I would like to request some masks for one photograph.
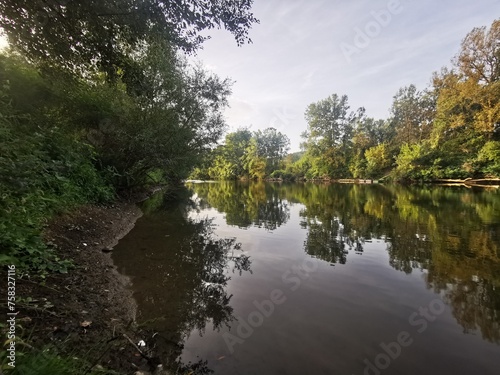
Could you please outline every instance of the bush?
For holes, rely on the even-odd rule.
[[[380,144],[370,148],[365,151],[366,165],[366,173],[368,177],[379,177],[386,168],[390,167],[391,162],[387,148],[385,144]]]
[[[113,190],[99,173],[93,163],[94,157],[92,148],[58,129],[44,129],[37,127],[27,117],[15,114],[5,94],[0,92],[0,111],[3,115],[0,119],[0,189],[1,193],[0,210],[0,263],[12,263],[44,274],[47,270],[65,272],[69,263],[58,259],[54,252],[47,248],[40,237],[43,226],[47,219],[56,212],[67,210],[78,204],[89,202],[107,202],[114,198]]]
[[[288,172],[284,170],[279,169],[272,172],[269,177],[273,179],[281,179],[289,181],[294,180],[294,178],[295,178],[293,174]]]
[[[496,177],[500,177],[500,141],[487,141],[478,154],[477,161],[480,165],[480,169],[484,174],[489,175]]]

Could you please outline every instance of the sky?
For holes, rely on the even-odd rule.
[[[500,0],[254,0],[253,12],[261,22],[251,28],[250,35],[253,43],[238,47],[231,34],[224,30],[210,30],[210,38],[195,58],[219,76],[231,78],[234,82],[228,108],[225,113],[230,132],[244,126],[254,130],[274,127],[291,139],[291,151],[298,151],[301,140],[300,134],[308,128],[304,116],[307,106],[335,93],[348,96],[351,111],[364,106],[369,117],[388,118],[393,97],[399,88],[414,84],[421,90],[429,86],[433,72],[451,64],[451,59],[459,52],[461,40],[475,27],[490,26],[495,18],[500,18]]]
[[[500,18],[500,0],[254,0],[253,12],[260,22],[252,27],[249,33],[253,43],[238,47],[232,35],[227,30],[209,30],[210,38],[193,59],[200,61],[206,68],[221,77],[233,79],[232,94],[225,115],[230,131],[245,127],[255,130],[273,127],[288,135],[291,141],[291,151],[298,151],[301,140],[300,134],[307,129],[304,113],[308,105],[326,98],[332,94],[347,95],[352,110],[365,106],[367,117],[388,118],[393,97],[400,88],[414,83],[420,91],[429,86],[433,72],[451,64],[451,59],[459,52],[461,40],[475,27],[490,26],[495,18]],[[6,42],[0,39],[0,47]]]

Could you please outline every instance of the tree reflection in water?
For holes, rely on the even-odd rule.
[[[500,344],[500,191],[468,189],[461,187],[415,186],[347,185],[239,183],[224,183],[219,184],[196,184],[189,187],[208,205],[226,214],[227,224],[242,226],[259,225],[268,228],[276,228],[286,223],[289,217],[289,206],[297,203],[301,205],[302,227],[308,231],[304,247],[309,255],[328,262],[344,264],[348,261],[349,251],[363,252],[366,243],[378,238],[386,242],[390,265],[396,270],[411,274],[415,268],[424,271],[428,287],[445,296],[445,300],[451,305],[454,316],[465,332],[480,331],[484,339]]]
[[[245,183],[219,182],[221,183],[193,184],[189,185],[196,193],[201,200],[200,207],[212,207],[226,214],[226,218],[227,224],[245,228],[252,226],[256,226],[271,231],[286,223],[290,217],[288,203],[281,196],[277,185],[270,184],[266,184],[262,182],[252,183]]]
[[[199,330],[200,334],[204,333],[208,321],[217,330],[234,320],[233,309],[230,304],[232,295],[228,295],[226,288],[232,274],[250,271],[251,262],[248,256],[242,254],[239,243],[233,238],[218,238],[214,233],[213,220],[208,218],[197,220],[190,219],[187,213],[196,208],[196,203],[192,200],[178,204],[162,204],[162,195],[157,195],[145,204],[146,215],[138,221],[130,236],[125,237],[116,248],[116,253],[122,252],[116,264],[138,264],[134,269],[127,269],[123,272],[132,277],[139,307],[138,321],[142,321],[144,326],[150,337],[148,344],[155,347],[155,351],[162,363],[183,373],[191,371],[198,374],[204,374],[210,372],[203,361],[186,365],[176,361],[182,350],[182,343],[193,330]]]

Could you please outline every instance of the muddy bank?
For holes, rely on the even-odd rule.
[[[150,365],[134,345],[141,339],[135,326],[136,305],[131,292],[127,287],[129,280],[118,273],[111,259],[110,252],[117,242],[132,229],[136,221],[142,214],[138,206],[130,203],[118,203],[108,207],[85,206],[68,214],[62,215],[53,219],[44,232],[44,239],[55,246],[61,258],[72,260],[76,266],[67,273],[50,275],[42,285],[39,280],[21,276],[23,270],[18,270],[17,291],[17,307],[20,312],[17,318],[22,327],[24,339],[37,350],[49,346],[64,354],[85,359],[92,366],[108,368],[124,374],[132,374],[139,369],[149,369]]]

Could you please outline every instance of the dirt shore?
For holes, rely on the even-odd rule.
[[[53,219],[45,230],[44,237],[47,242],[54,245],[61,258],[73,260],[75,267],[66,274],[54,274],[49,276],[44,283],[40,283],[40,279],[30,279],[22,275],[22,270],[18,270],[17,291],[17,307],[20,311],[16,320],[21,324],[25,340],[36,349],[47,347],[55,347],[64,354],[74,357],[84,358],[90,365],[114,370],[122,374],[131,374],[140,369],[150,369],[150,363],[142,356],[134,345],[141,339],[134,326],[136,307],[131,291],[127,287],[129,280],[118,273],[109,254],[118,241],[132,229],[136,221],[142,214],[138,206],[130,203],[117,203],[109,207],[84,206],[69,214],[61,215]]]

